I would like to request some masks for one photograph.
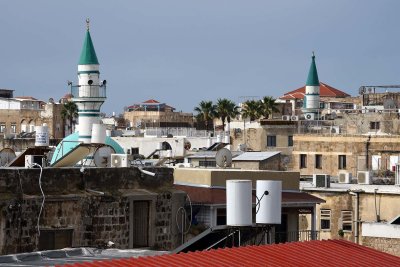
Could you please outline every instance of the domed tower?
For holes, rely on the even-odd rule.
[[[101,120],[100,115],[100,109],[106,98],[106,81],[100,81],[99,63],[93,44],[90,33],[89,23],[89,19],[86,20],[87,25],[87,29],[83,46],[78,65],[78,85],[75,86],[71,85],[71,93],[73,96],[72,101],[75,102],[78,108],[78,123],[79,141],[86,143],[91,143],[93,124],[99,124]]]
[[[320,86],[315,60],[315,56],[313,51],[312,56],[312,60],[308,75],[307,81],[306,83],[305,94],[303,102],[303,112],[305,116],[305,119],[310,120],[318,119],[317,116],[319,115],[320,103]]]

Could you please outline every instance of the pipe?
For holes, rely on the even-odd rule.
[[[350,191],[350,194],[356,196],[356,205],[355,214],[355,218],[354,223],[355,221],[354,242],[357,244],[359,244],[359,221],[360,223],[359,216],[359,193],[362,191]]]
[[[371,136],[369,135],[367,140],[366,143],[366,170],[369,170],[369,148]]]

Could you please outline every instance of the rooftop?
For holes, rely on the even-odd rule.
[[[400,265],[400,258],[392,255],[369,248],[348,241],[340,240],[325,240],[321,241],[293,242],[282,244],[228,248],[205,251],[198,251],[191,253],[168,254],[156,256],[133,258],[95,261],[91,263],[78,264],[78,263],[66,265],[72,267],[80,267],[89,266],[93,267],[112,266],[243,266],[313,266],[317,267],[324,266],[396,266]]]
[[[333,87],[322,82],[320,82],[320,97],[334,97],[339,98],[350,97],[350,95],[340,90]],[[281,97],[278,99],[284,100],[299,99],[303,99],[305,94],[305,86],[302,87],[297,89],[293,91],[286,93]]]
[[[312,182],[300,182],[300,189],[306,191],[316,191],[337,192],[360,191],[367,193],[374,193],[377,189],[376,193],[396,194],[400,194],[400,187],[395,185],[384,185],[370,184],[372,185],[366,184],[356,184],[334,183],[330,183],[330,188],[321,187],[317,187],[313,186]]]
[[[270,158],[280,154],[282,152],[278,151],[266,151],[264,152],[246,152],[232,159],[234,161],[262,161]]]

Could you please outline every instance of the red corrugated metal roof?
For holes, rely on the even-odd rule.
[[[342,91],[332,87],[324,83],[320,82],[320,96],[323,97],[335,97],[339,98],[346,97],[350,96],[350,95]],[[285,95],[279,98],[280,99],[286,100],[293,99],[303,99],[305,94],[305,86],[302,87],[295,90],[284,94]]]
[[[193,203],[212,204],[226,204],[226,189],[213,188],[201,187],[178,185],[174,185],[175,189],[181,190],[187,192],[190,198]],[[319,198],[303,192],[282,192],[282,204],[289,203],[321,203],[326,202]],[[253,201],[255,202],[255,197],[253,197]]]
[[[325,240],[321,241],[295,242],[282,244],[255,246],[250,246],[235,248],[231,248],[175,254],[167,254],[159,256],[152,256],[124,259],[104,260],[63,265],[63,266],[78,267],[134,266],[238,266],[309,266],[313,267],[347,266],[400,266],[400,257],[398,257],[344,240]]]

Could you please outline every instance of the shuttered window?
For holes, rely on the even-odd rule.
[[[325,209],[321,209],[320,212],[320,230],[330,230],[331,218],[331,210]]]
[[[352,211],[343,211],[341,212],[342,230],[345,231],[352,231],[353,220],[352,215]]]

